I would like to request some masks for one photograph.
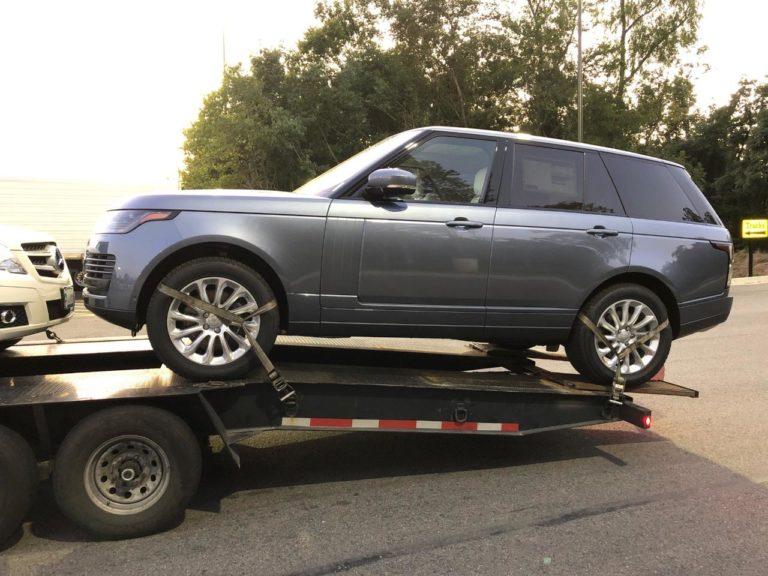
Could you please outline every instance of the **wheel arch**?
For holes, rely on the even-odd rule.
[[[677,338],[680,330],[680,314],[678,302],[671,288],[663,281],[652,274],[636,271],[631,271],[614,276],[606,280],[595,288],[583,301],[580,310],[599,292],[608,287],[614,285],[626,283],[641,285],[655,293],[662,301],[667,309],[669,319],[674,337]]]
[[[137,305],[137,317],[139,325],[144,325],[146,318],[146,313],[149,301],[156,287],[167,274],[179,265],[194,259],[209,257],[221,257],[234,259],[252,268],[263,277],[270,287],[278,302],[278,309],[280,316],[280,328],[284,330],[288,325],[289,316],[287,294],[281,279],[271,266],[261,257],[245,248],[224,242],[206,242],[206,243],[187,245],[167,255],[156,264],[143,283],[138,296]]]

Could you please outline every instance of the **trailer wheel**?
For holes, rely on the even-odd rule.
[[[4,426],[0,426],[0,546],[14,533],[29,511],[37,488],[38,476],[35,456],[27,443],[20,435]]]
[[[103,538],[131,538],[158,532],[171,526],[181,518],[188,502],[197,489],[201,471],[201,455],[197,440],[187,424],[174,414],[154,407],[138,406],[121,406],[100,411],[84,419],[67,435],[58,452],[54,469],[53,484],[55,498],[63,513],[86,531]]]

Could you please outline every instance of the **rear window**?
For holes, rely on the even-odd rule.
[[[614,185],[599,154],[590,152],[586,154],[586,166],[585,173],[586,185],[583,210],[587,212],[594,212],[611,215],[626,215]]]
[[[701,223],[705,221],[674,176],[670,167],[664,163],[613,154],[601,154],[606,166],[617,188],[622,202],[629,216],[634,218],[680,222]]]
[[[680,167],[672,166],[668,166],[669,169],[676,181],[681,187],[694,205],[697,211],[702,217],[705,223],[718,225],[722,224],[711,205],[695,183],[687,171]]]
[[[583,154],[578,152],[526,145],[515,145],[514,177],[514,198],[513,203],[524,207],[566,210],[581,210],[583,195]]]

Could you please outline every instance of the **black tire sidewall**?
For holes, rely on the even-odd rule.
[[[8,340],[0,341],[0,352],[1,352],[17,344],[21,341],[21,337],[17,339],[12,339]]]
[[[31,448],[20,435],[4,426],[0,426],[0,547],[17,529],[29,511],[37,489],[38,479],[36,460]]]
[[[96,537],[109,539],[138,537],[158,532],[171,526],[181,518],[188,502],[197,489],[201,472],[201,455],[197,440],[187,424],[177,416],[164,410],[147,406],[124,406],[103,410],[88,417],[70,431],[57,453],[53,478],[54,496],[62,512],[75,523]],[[93,452],[108,440],[125,435],[143,436],[155,442],[165,453],[169,462],[169,482],[163,495],[151,508],[129,515],[111,514],[93,503],[85,488],[85,469]]]
[[[605,288],[586,303],[581,311],[595,324],[603,312],[612,304],[620,300],[633,299],[649,305],[660,324],[668,319],[667,308],[659,297],[649,289],[643,286],[632,284],[619,284]],[[595,335],[581,321],[577,320],[566,348],[569,360],[582,375],[603,384],[611,384],[615,374],[599,359],[594,345]],[[647,367],[635,373],[623,375],[627,385],[639,384],[652,378],[663,366],[669,354],[673,337],[671,326],[662,331],[658,349],[653,359]]]
[[[221,380],[241,377],[248,373],[256,364],[256,355],[248,352],[233,362],[223,366],[204,366],[190,361],[177,351],[168,334],[166,322],[168,311],[173,299],[157,291],[151,297],[147,311],[146,320],[148,335],[154,349],[162,361],[173,371],[192,380]],[[223,258],[201,258],[182,265],[170,272],[161,282],[179,291],[190,282],[201,278],[216,276],[230,279],[239,283],[249,290],[261,307],[274,299],[274,294],[265,280],[254,270],[236,261]],[[279,311],[275,308],[261,315],[261,322],[257,340],[265,352],[269,352],[274,344],[279,328]]]

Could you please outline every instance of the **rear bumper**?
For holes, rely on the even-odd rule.
[[[729,316],[732,306],[733,299],[729,296],[722,296],[711,299],[702,300],[684,304],[680,306],[680,327],[678,337],[686,336],[695,332],[706,330],[726,321]]]

